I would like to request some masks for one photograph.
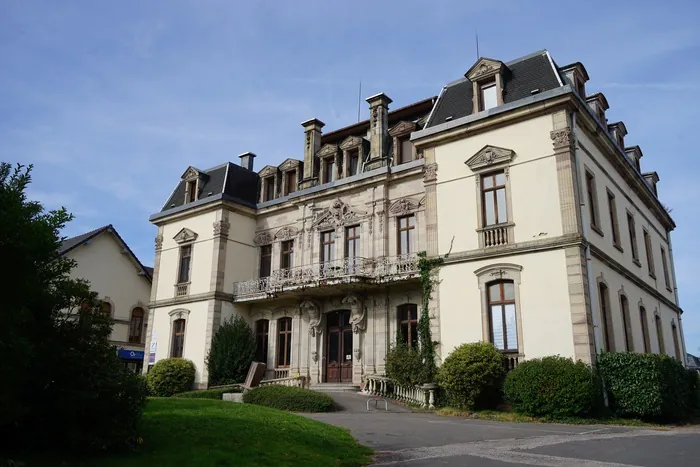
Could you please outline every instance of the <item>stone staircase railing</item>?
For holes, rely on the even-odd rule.
[[[433,384],[428,384],[421,386],[403,386],[398,384],[388,377],[377,375],[367,375],[365,379],[364,393],[375,396],[379,396],[407,403],[415,404],[423,408],[434,409],[437,386]]]
[[[274,385],[280,385],[284,386],[304,388],[308,386],[308,382],[305,376],[293,376],[291,377],[279,378],[273,379],[261,380],[259,384],[260,387]]]

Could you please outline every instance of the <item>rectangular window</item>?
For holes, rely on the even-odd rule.
[[[144,310],[140,307],[135,307],[132,311],[130,322],[129,333],[129,343],[141,343],[143,327],[144,315]]]
[[[514,283],[505,281],[490,284],[487,289],[490,323],[491,341],[498,349],[506,351],[518,351],[518,345],[515,298]]]
[[[192,245],[187,245],[180,248],[180,259],[178,277],[178,283],[188,283],[190,280],[190,271],[191,261]]]
[[[651,241],[651,238],[649,234],[646,230],[643,230],[643,236],[645,247],[646,256],[648,269],[650,276],[655,276],[655,270],[653,258],[653,253]]]
[[[274,177],[269,177],[264,180],[264,200],[262,201],[267,201],[271,200],[275,198],[275,194]]]
[[[348,176],[352,176],[358,174],[359,160],[359,150],[357,149],[349,152],[348,161]]]
[[[294,247],[294,243],[293,239],[288,241],[283,241],[281,244],[281,252],[280,269],[289,269],[293,267]]]
[[[605,350],[609,352],[615,352],[612,318],[610,311],[610,302],[608,288],[602,281],[599,285],[599,296],[601,313],[602,323],[601,329],[605,346]]]
[[[480,109],[481,111],[490,109],[495,107],[498,105],[497,98],[497,88],[495,82],[491,82],[480,86]]]
[[[482,176],[481,180],[482,194],[483,227],[507,222],[507,209],[506,196],[505,173],[502,171]]]
[[[599,231],[598,213],[597,204],[597,200],[595,182],[594,176],[590,172],[586,171],[585,175],[586,179],[587,200],[589,207],[589,211],[590,221],[591,225]]]
[[[285,173],[285,196],[295,192],[297,187],[297,174],[296,170],[292,170]]]
[[[612,231],[612,235],[613,245],[621,247],[619,239],[619,228],[618,224],[616,202],[614,194],[607,190],[609,213]]]
[[[644,348],[644,353],[650,353],[650,340],[649,335],[648,322],[645,308],[640,306],[640,318],[642,333]]]
[[[663,247],[661,247],[661,254],[662,264],[664,276],[665,286],[669,289],[671,289],[671,285],[669,273],[667,260],[666,253]]]
[[[402,341],[407,344],[409,348],[418,348],[417,315],[417,305],[413,304],[406,304],[398,307],[398,315],[400,332],[401,332]]]
[[[360,262],[358,258],[360,255],[360,226],[353,226],[351,227],[347,227],[345,231],[345,256],[348,260],[348,273],[354,274],[360,265]]]
[[[657,337],[657,342],[660,355],[666,353],[665,345],[664,341],[663,328],[661,318],[656,314],[654,318],[656,327]]]
[[[256,334],[256,361],[261,362],[267,364],[268,346],[269,321],[265,319],[257,320],[256,322],[255,330]]]
[[[398,161],[395,162],[398,164],[402,164],[413,160],[413,146],[410,140],[410,136],[406,136],[406,137],[398,140]]]
[[[277,323],[278,327],[277,363],[277,367],[289,367],[291,363],[291,348],[292,326],[292,317],[286,317],[284,318],[280,318]]]
[[[176,358],[181,358],[183,355],[184,343],[185,323],[185,319],[178,319],[173,322],[173,330],[171,352],[171,357]]]
[[[334,261],[335,243],[335,229],[330,231],[322,232],[321,237],[320,262],[323,263],[328,263]]]
[[[327,183],[335,181],[335,160],[328,158],[324,163],[324,178],[323,183]]]
[[[674,347],[674,355],[677,360],[682,361],[681,359],[680,344],[679,346],[678,331],[676,326],[674,322],[672,325],[672,335]]]
[[[272,247],[271,245],[265,245],[260,247],[260,271],[259,278],[269,277],[271,273]]]
[[[415,217],[413,214],[408,216],[400,217],[397,219],[398,225],[398,231],[397,254],[400,255],[407,255],[413,253],[414,245]]]
[[[186,203],[188,203],[192,202],[196,200],[197,188],[197,180],[193,180],[186,183]]]
[[[631,249],[633,260],[639,261],[636,235],[636,231],[634,217],[628,211],[627,216],[628,228],[630,240]]]

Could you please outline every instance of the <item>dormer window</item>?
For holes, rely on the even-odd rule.
[[[338,168],[342,163],[342,158],[338,146],[335,144],[326,144],[318,151],[317,156],[321,166],[320,169],[320,176],[321,178],[320,183],[325,184],[336,180],[338,175]]]
[[[269,177],[263,180],[264,186],[264,201],[269,201],[275,198],[275,186],[274,177]]]
[[[579,61],[559,68],[576,92],[581,98],[586,99],[585,86],[585,82],[589,80],[589,77],[585,68]]]
[[[389,134],[392,138],[393,144],[393,157],[395,165],[406,163],[416,159],[416,152],[414,147],[410,140],[411,133],[417,129],[417,123],[410,121],[401,121],[389,130]]]
[[[297,174],[296,170],[290,170],[285,173],[285,182],[284,195],[286,196],[296,191],[297,185]]]
[[[503,104],[503,73],[506,68],[503,62],[487,58],[480,58],[469,70],[465,75],[473,84],[473,113],[488,110]]]
[[[322,183],[328,183],[336,180],[335,171],[335,162],[334,158],[328,158],[323,161],[323,178]]]
[[[195,179],[196,180],[191,180],[186,183],[186,198],[185,203],[189,203],[193,202],[197,200],[197,180]]]
[[[206,183],[208,176],[207,174],[202,172],[194,167],[190,166],[183,174],[181,178],[184,182],[184,204],[191,203],[199,199],[199,192]]]
[[[359,160],[359,149],[355,149],[348,152],[348,166],[347,168],[348,176],[352,176],[358,174]]]
[[[492,81],[485,83],[479,85],[480,93],[480,97],[479,101],[480,105],[480,111],[487,110],[498,106],[497,91],[496,81]]]

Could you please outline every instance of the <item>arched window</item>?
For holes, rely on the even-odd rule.
[[[172,326],[172,334],[171,357],[179,358],[183,356],[184,345],[185,329],[185,319],[180,318],[173,321]]]
[[[644,347],[644,352],[649,354],[650,350],[650,344],[648,324],[647,314],[645,308],[641,305],[639,309],[640,311],[640,317]]]
[[[277,333],[278,337],[277,346],[277,367],[289,367],[291,363],[291,348],[292,326],[292,317],[285,317],[279,319],[277,323]]]
[[[100,308],[101,312],[107,316],[112,316],[112,307],[110,303],[106,301],[102,301],[100,305]]]
[[[267,364],[268,348],[269,320],[265,319],[260,319],[255,322],[256,361],[261,362]]]
[[[625,347],[625,351],[631,352],[634,351],[634,347],[633,338],[630,326],[629,305],[627,297],[624,295],[620,295],[620,300],[621,314],[623,323],[623,327]]]
[[[514,284],[511,280],[488,283],[487,295],[491,342],[498,348],[505,351],[518,351],[518,345],[515,296]]]
[[[398,322],[403,342],[407,344],[411,348],[417,348],[418,344],[417,319],[417,304],[404,304],[397,307]]]
[[[605,350],[611,352],[615,350],[613,329],[608,287],[602,282],[599,285],[599,295],[602,325],[600,326],[603,338],[603,342],[605,346]]]
[[[660,316],[657,314],[654,316],[657,335],[657,341],[660,355],[666,352],[665,348],[662,322]]]
[[[137,307],[132,310],[130,322],[129,333],[129,343],[141,343],[142,341],[143,328],[144,318],[144,311],[141,307]]]

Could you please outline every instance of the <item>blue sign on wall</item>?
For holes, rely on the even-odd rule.
[[[119,349],[118,352],[119,357],[123,359],[130,360],[143,360],[144,356],[144,351],[137,351],[131,350]]]

